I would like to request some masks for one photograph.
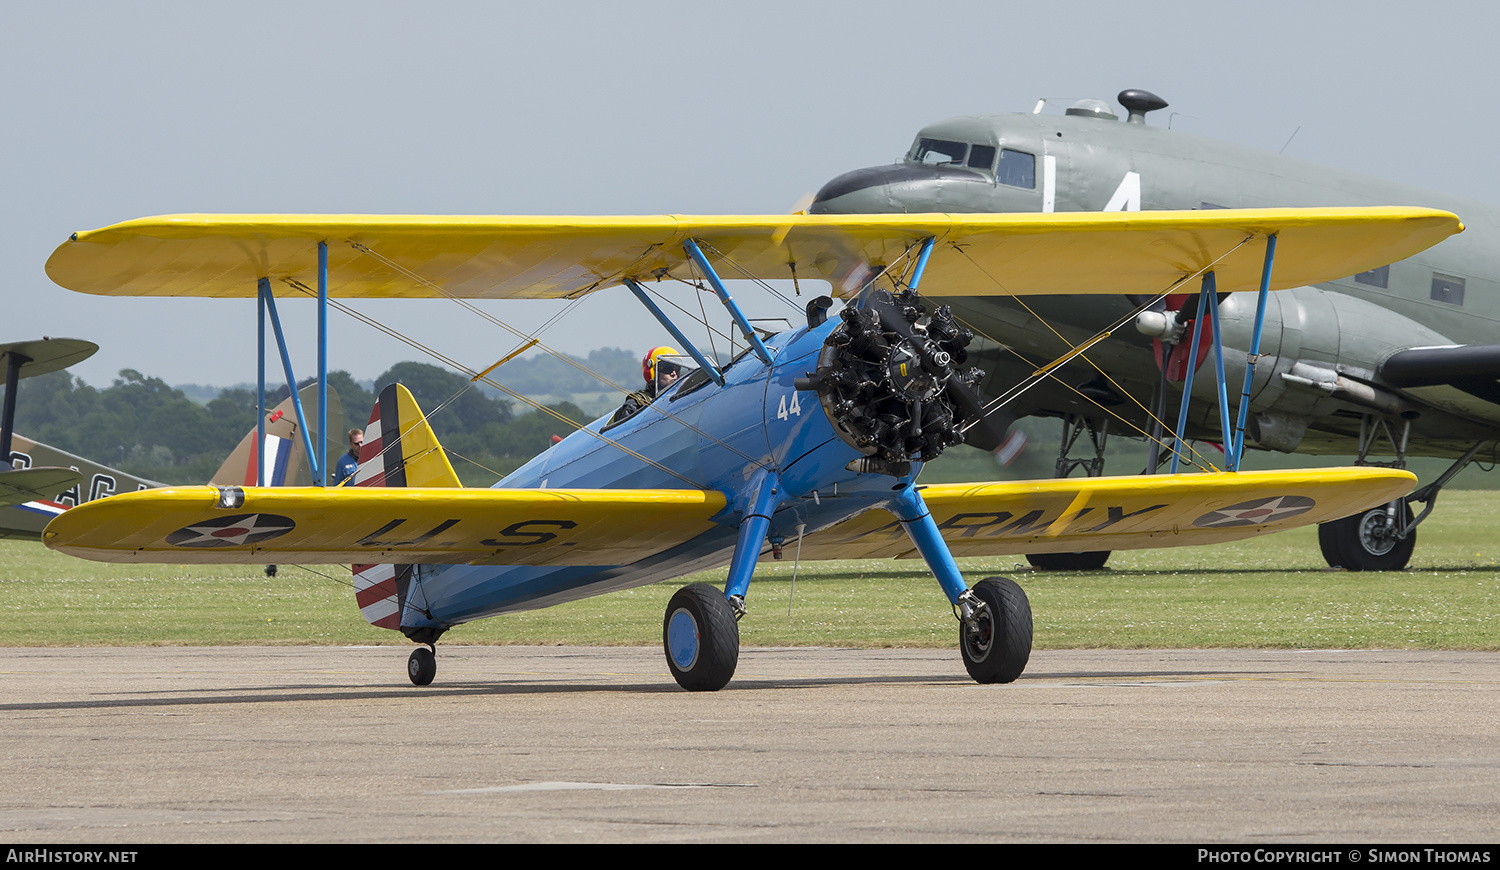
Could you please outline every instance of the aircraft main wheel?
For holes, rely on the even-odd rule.
[[[1332,568],[1342,567],[1344,561],[1340,550],[1339,535],[1339,520],[1318,524],[1318,540],[1321,553],[1328,566]]]
[[[1409,530],[1405,539],[1399,539],[1386,507],[1380,506],[1361,513],[1319,526],[1319,544],[1326,561],[1332,566],[1351,571],[1399,571],[1407,566],[1414,550],[1416,535],[1415,529]],[[1404,503],[1400,507],[1409,525],[1413,516],[1409,506]]]
[[[434,680],[437,668],[434,652],[428,648],[422,647],[413,651],[409,658],[408,665],[408,673],[412,683],[418,686],[430,685]]]
[[[1054,571],[1086,571],[1103,569],[1112,551],[1087,551],[1082,552],[1027,554],[1026,559],[1035,569]]]
[[[971,677],[981,684],[1012,682],[1021,675],[1029,659],[1033,636],[1033,623],[1029,600],[1020,586],[1008,578],[995,577],[986,579],[973,586],[972,593],[987,605],[987,612],[979,617],[972,626],[960,624],[960,647],[966,667]]]
[[[696,583],[684,587],[674,594],[666,609],[663,626],[663,642],[669,667],[678,684],[689,691],[718,691],[730,681],[736,668],[739,649],[738,627],[733,610],[722,591],[708,584]]]

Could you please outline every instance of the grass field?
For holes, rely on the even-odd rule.
[[[1312,527],[1230,545],[1116,553],[1105,572],[1043,573],[1029,570],[1021,557],[959,560],[970,582],[995,574],[1011,575],[1026,588],[1035,615],[1035,648],[1244,647],[1440,649],[1500,649],[1500,543],[1494,530],[1500,491],[1445,492],[1433,519],[1421,526],[1412,567],[1400,573],[1348,573],[1324,569]],[[300,644],[409,644],[401,635],[367,626],[354,606],[347,570],[337,566],[283,567],[278,578],[265,578],[258,567],[110,566],[62,556],[30,542],[0,543],[0,605],[7,631],[0,646]],[[888,560],[811,563],[800,566],[789,616],[792,570],[789,560],[761,566],[749,594],[750,615],[740,624],[743,644],[768,646],[951,647],[957,627],[937,583],[920,563]],[[444,643],[634,645],[659,643],[663,608],[672,593],[690,579],[722,584],[721,570],[534,612],[507,615],[458,627],[444,636]]]

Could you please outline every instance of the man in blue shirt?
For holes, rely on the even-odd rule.
[[[359,465],[359,456],[364,438],[362,430],[352,428],[348,433],[348,441],[350,445],[350,450],[339,458],[335,470],[335,485],[345,485],[346,481],[351,481]]]

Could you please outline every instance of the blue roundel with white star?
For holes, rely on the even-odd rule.
[[[210,548],[252,545],[284,535],[295,528],[295,523],[288,517],[269,514],[241,514],[208,520],[185,527],[166,536],[165,542],[173,546],[196,548]]]
[[[1192,526],[1202,528],[1216,528],[1261,525],[1276,522],[1304,513],[1315,506],[1315,500],[1307,496],[1283,495],[1243,502],[1206,513],[1195,520]]]

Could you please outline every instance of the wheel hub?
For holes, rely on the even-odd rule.
[[[989,609],[980,602],[980,607],[964,623],[963,639],[970,658],[976,662],[984,661],[993,647],[994,637],[994,621]]]
[[[1396,546],[1398,539],[1394,525],[1386,511],[1370,511],[1361,518],[1358,532],[1361,545],[1370,554],[1380,556],[1387,554]]]
[[[700,639],[696,619],[684,608],[678,608],[671,616],[668,622],[667,639],[668,652],[675,664],[683,670],[690,670],[696,662],[699,654]]]

